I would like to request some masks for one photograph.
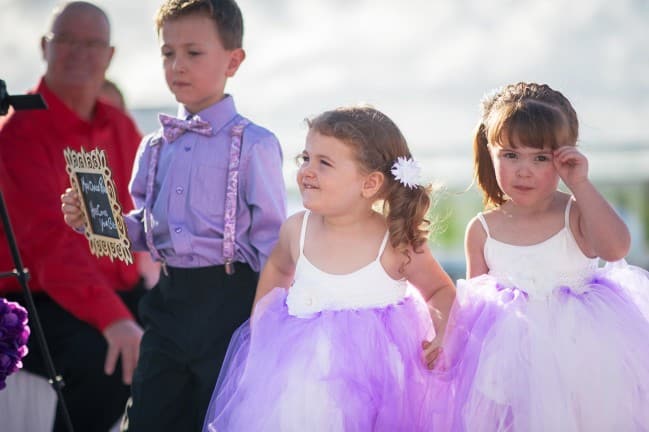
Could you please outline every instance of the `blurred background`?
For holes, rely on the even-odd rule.
[[[592,179],[623,216],[632,231],[633,245],[628,261],[649,269],[649,8],[649,0],[495,0],[482,2],[462,0],[238,0],[245,19],[244,47],[248,57],[226,90],[234,95],[239,111],[275,132],[284,148],[285,175],[290,198],[290,213],[301,208],[294,180],[296,168],[292,158],[301,151],[306,130],[304,118],[343,104],[369,103],[388,114],[402,129],[428,180],[441,182],[445,189],[438,194],[435,215],[441,220],[430,246],[454,279],[464,275],[463,240],[465,223],[481,209],[481,195],[472,186],[471,136],[478,117],[478,104],[483,94],[504,84],[523,80],[547,83],[570,98],[581,120],[580,147],[590,160]],[[157,129],[157,112],[175,113],[175,101],[164,83],[153,19],[160,0],[97,0],[110,16],[116,53],[107,75],[121,87],[130,110],[143,132]],[[6,81],[10,94],[19,94],[33,87],[44,70],[38,42],[47,27],[50,13],[57,0],[0,0],[0,78]]]

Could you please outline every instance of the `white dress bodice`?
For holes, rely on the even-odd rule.
[[[489,274],[501,280],[508,282],[527,293],[530,299],[537,299],[546,297],[556,288],[566,285],[577,287],[581,285],[586,277],[593,274],[593,270],[598,267],[598,259],[585,256],[579,247],[570,229],[569,216],[572,199],[569,200],[565,210],[564,227],[551,237],[539,243],[526,246],[511,245],[492,238],[483,215],[479,213],[478,217],[487,235],[484,250],[484,257],[489,270]]]
[[[399,303],[406,295],[408,285],[406,279],[396,280],[391,278],[380,263],[380,259],[387,243],[389,233],[386,233],[379,249],[376,259],[356,271],[346,274],[334,274],[328,273],[314,266],[306,257],[303,252],[307,225],[310,212],[307,210],[304,215],[300,234],[299,253],[297,261],[294,281],[289,290],[286,301],[289,313],[294,316],[307,317],[319,312],[327,310],[339,310],[381,307]]]

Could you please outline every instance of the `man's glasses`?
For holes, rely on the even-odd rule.
[[[105,50],[110,46],[109,42],[101,39],[81,39],[65,34],[59,34],[49,33],[45,35],[45,39],[49,42],[69,49],[82,48],[94,53],[99,53]]]

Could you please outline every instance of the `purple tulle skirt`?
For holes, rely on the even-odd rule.
[[[453,431],[489,432],[580,431],[624,432],[649,431],[649,277],[646,271],[621,262],[612,264],[598,270],[580,286],[559,286],[543,298],[530,299],[522,287],[509,286],[489,275],[458,281],[456,302],[450,318],[445,344],[447,378],[452,385],[450,417]]]
[[[427,306],[418,294],[409,295],[401,303],[379,308],[319,312],[308,318],[289,316],[286,304],[287,290],[276,288],[260,301],[251,320],[240,327],[233,337],[206,416],[204,431],[431,431],[438,415],[446,409],[446,395],[442,386],[437,386],[437,373],[424,368],[421,340],[432,338],[433,329]]]

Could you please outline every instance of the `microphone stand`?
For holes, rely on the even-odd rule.
[[[40,347],[45,365],[49,378],[49,382],[57,393],[58,401],[67,427],[70,432],[73,432],[72,424],[62,392],[64,384],[63,378],[56,373],[53,361],[48,348],[38,314],[27,282],[29,278],[28,270],[24,268],[21,259],[2,193],[0,190],[0,214],[3,226],[9,245],[15,266],[15,271],[0,273],[0,277],[16,277],[22,288],[29,312],[29,318],[30,326],[33,330],[32,335],[36,337]]]
[[[14,271],[0,273],[0,278],[16,277],[22,288],[27,305],[30,326],[33,330],[31,337],[35,335],[41,350],[43,359],[50,383],[56,392],[60,408],[64,421],[69,432],[74,432],[70,416],[61,390],[65,384],[62,377],[56,373],[55,367],[50,353],[28,283],[29,275],[28,270],[23,266],[3,196],[0,190],[0,215],[15,267]],[[6,90],[4,81],[0,79],[0,115],[5,115],[10,104],[16,109],[47,109],[46,105],[39,94],[33,95],[9,96]]]

